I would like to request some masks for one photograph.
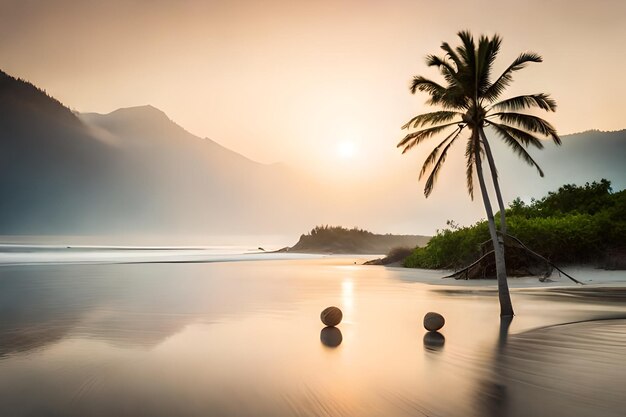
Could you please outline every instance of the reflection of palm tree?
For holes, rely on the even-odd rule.
[[[501,317],[500,324],[498,342],[493,361],[492,377],[479,381],[477,385],[479,389],[476,397],[477,399],[479,415],[488,416],[502,416],[507,414],[506,409],[508,398],[507,386],[503,382],[506,373],[504,364],[503,364],[506,345],[508,337],[509,328],[514,317]]]
[[[512,317],[503,317],[500,321],[500,326],[498,344],[498,355],[504,351],[507,342],[509,329],[513,319]]]
[[[446,158],[448,150],[466,128],[469,132],[466,148],[466,177],[469,194],[473,197],[473,174],[475,169],[478,178],[486,213],[495,256],[501,316],[513,316],[513,310],[508,289],[504,253],[503,241],[498,239],[492,207],[485,184],[482,167],[482,156],[486,155],[494,185],[500,211],[500,225],[502,234],[506,233],[505,212],[492,153],[483,128],[489,126],[523,159],[543,174],[541,169],[525,149],[529,144],[542,149],[541,137],[549,137],[560,145],[560,139],[554,127],[544,120],[536,116],[519,112],[521,110],[536,108],[553,112],[556,108],[556,102],[544,93],[519,96],[496,102],[505,89],[511,82],[513,73],[523,68],[530,62],[541,62],[542,58],[534,53],[522,53],[495,81],[491,81],[492,67],[500,48],[501,38],[497,35],[490,38],[481,35],[477,46],[470,32],[462,31],[457,34],[463,43],[455,49],[445,42],[440,46],[446,54],[443,58],[432,55],[427,56],[427,65],[437,67],[445,80],[445,86],[420,76],[414,77],[410,88],[412,93],[419,91],[430,94],[429,105],[442,106],[442,110],[418,115],[404,125],[403,129],[419,129],[408,134],[397,144],[405,152],[432,136],[454,128],[432,151],[426,159],[420,172],[420,179],[431,169],[423,192],[427,198],[432,191],[439,172]]]

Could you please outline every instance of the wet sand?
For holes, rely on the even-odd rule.
[[[577,286],[563,277],[561,282],[542,284],[535,279],[510,280],[516,316],[511,323],[500,323],[494,282],[442,281],[440,272],[355,265],[363,259],[331,257],[314,259],[211,263],[0,266],[0,415],[134,416],[139,415],[170,416],[382,416],[621,416],[626,406],[622,388],[626,385],[626,275],[618,273],[602,284],[592,272],[573,275],[580,280],[595,279],[594,285]],[[345,317],[337,329],[325,329],[319,319],[320,310],[334,304],[342,309]],[[426,333],[420,321],[428,310],[444,314],[447,323],[438,335]]]

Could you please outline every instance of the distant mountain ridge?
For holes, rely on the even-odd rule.
[[[253,161],[210,140],[196,137],[173,122],[161,111],[151,106],[124,108],[104,115],[93,113],[75,114],[62,104],[31,84],[1,72],[0,77],[0,189],[4,197],[0,205],[0,234],[157,232],[206,233],[247,233],[251,230],[273,233],[273,220],[280,216],[291,217],[295,223],[307,209],[307,199],[288,168],[280,164],[266,165]]]
[[[427,203],[420,195],[423,184],[417,184],[417,175],[394,178],[390,183],[373,187],[365,181],[346,188],[328,181],[320,183],[282,164],[261,164],[231,150],[210,139],[197,137],[175,123],[162,111],[152,106],[122,108],[107,114],[75,113],[34,85],[0,71],[0,235],[49,234],[160,234],[229,235],[272,234],[293,235],[311,224],[359,224],[372,230],[421,231],[423,227],[441,228],[449,218],[467,224],[485,215],[482,208],[468,203],[462,172],[454,174],[455,163],[451,162],[437,189]],[[542,180],[494,136],[493,146],[505,199],[539,197],[565,183],[581,184],[603,178],[611,180],[615,190],[626,189],[626,130],[612,132],[591,131],[562,137],[563,147],[547,144],[544,150],[528,150],[547,173]]]
[[[492,141],[496,144],[495,156],[503,184],[517,184],[514,188],[508,187],[504,190],[508,195],[507,201],[519,196],[531,196],[535,198],[540,198],[547,193],[565,184],[572,183],[583,185],[587,182],[598,181],[603,178],[610,180],[615,190],[626,189],[626,130],[607,132],[592,130],[581,133],[561,136],[562,146],[556,146],[548,142],[542,150],[529,149],[529,152],[542,168],[545,174],[544,178],[540,178],[532,168],[524,166],[524,163],[496,138]]]

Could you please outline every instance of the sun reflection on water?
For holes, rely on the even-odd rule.
[[[350,278],[345,278],[342,282],[342,302],[344,313],[344,318],[350,318],[353,312],[354,308],[354,281]]]

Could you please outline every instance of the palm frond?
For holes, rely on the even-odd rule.
[[[426,64],[429,66],[436,66],[448,84],[447,89],[456,87],[459,85],[459,81],[457,77],[456,69],[444,58],[439,57],[431,54],[426,57]]]
[[[457,33],[458,36],[461,40],[461,45],[456,47],[456,52],[461,60],[461,65],[458,72],[464,95],[469,99],[473,100],[476,95],[476,87],[477,83],[476,74],[476,50],[473,37],[469,31],[462,31]]]
[[[491,38],[489,48],[487,52],[486,59],[486,63],[491,70],[496,58],[499,53],[502,42],[502,38],[497,34],[496,34]]]
[[[458,123],[449,123],[444,125],[433,127],[414,132],[407,135],[398,143],[397,147],[404,147],[402,154],[407,152],[408,150],[422,142],[424,140],[444,130],[453,125],[455,125]]]
[[[500,112],[489,115],[488,117],[494,116],[499,118],[499,119],[508,124],[513,124],[523,128],[531,132],[538,133],[548,137],[551,137],[556,144],[560,145],[561,141],[554,127],[550,123],[539,117],[527,114],[511,112]]]
[[[435,161],[439,153],[439,149],[443,146],[452,138],[451,142],[455,140],[462,131],[463,127],[460,127],[454,131],[436,146],[426,159],[419,174],[419,179],[421,180],[423,176],[431,164],[432,165]]]
[[[494,128],[498,134],[502,137],[509,147],[511,147],[515,153],[516,153],[526,162],[537,169],[540,176],[544,178],[544,173],[540,167],[532,157],[528,153],[522,144],[506,131],[498,126],[494,125]]]
[[[424,193],[426,198],[432,193],[438,174],[445,161],[449,149],[461,132],[463,128],[459,128],[458,132],[456,134],[449,142],[442,151],[429,176],[425,184]],[[422,169],[423,172],[425,170],[426,162],[425,165]],[[420,173],[420,180],[423,174]]]
[[[443,43],[440,48],[447,52],[446,56],[454,62],[456,67],[456,72],[455,76],[456,84],[462,91],[465,97],[473,97],[472,91],[473,91],[475,84],[474,69],[465,64],[463,60],[449,44]]]
[[[512,81],[512,73],[522,69],[530,62],[542,62],[542,57],[536,53],[530,52],[524,52],[517,57],[513,62],[500,76],[494,83],[489,86],[482,96],[484,98],[491,102],[492,102],[500,96],[504,90]]]
[[[467,141],[465,154],[466,158],[466,183],[469,195],[472,200],[474,196],[473,191],[473,170],[475,162],[475,142],[473,138],[471,138]]]
[[[468,109],[470,106],[470,102],[465,94],[463,88],[449,88],[444,95],[440,96],[431,96],[426,102],[427,105],[436,106],[440,106],[445,109],[451,110],[455,110]]]
[[[461,39],[462,45],[456,48],[457,54],[461,57],[464,64],[471,69],[475,69],[475,45],[473,37],[468,30],[464,30],[457,33],[457,36]]]
[[[426,62],[427,66],[430,66],[443,67],[453,74],[456,72],[456,69],[444,58],[431,54],[426,56]]]
[[[490,87],[491,72],[494,62],[499,52],[501,44],[501,38],[496,34],[490,39],[486,36],[481,36],[479,40],[479,44],[477,52],[477,56],[476,65],[478,94],[481,95]]]
[[[447,122],[451,120],[456,116],[462,116],[462,113],[454,111],[437,111],[419,115],[414,117],[401,127],[403,129],[407,129],[411,127],[415,128],[429,124],[435,124]]]
[[[462,64],[462,62],[460,58],[454,50],[447,42],[443,42],[441,46],[441,49],[446,52],[447,56],[454,62],[457,68],[457,71],[461,68]]]
[[[544,148],[542,141],[538,138],[530,133],[512,126],[504,124],[496,123],[492,121],[486,122],[495,129],[501,129],[507,132],[507,133],[526,146],[532,145],[540,149]]]
[[[410,90],[413,95],[418,91],[425,92],[431,95],[441,95],[445,94],[446,88],[435,82],[424,77],[420,76],[415,76],[411,82],[410,86]]]
[[[523,95],[510,98],[499,102],[493,105],[491,109],[499,111],[500,110],[506,111],[509,110],[516,111],[536,107],[546,111],[555,111],[557,106],[556,101],[549,96],[549,94],[539,93],[540,94]]]
[[[421,76],[415,76],[411,82],[410,87],[410,91],[414,94],[418,91],[425,92],[430,95],[430,99],[426,103],[430,105],[440,105],[446,109],[465,108],[465,103],[462,89],[458,88],[447,88],[436,82]]]

